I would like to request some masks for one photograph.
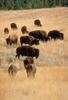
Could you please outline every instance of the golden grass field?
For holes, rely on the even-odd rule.
[[[68,100],[68,8],[64,7],[57,7],[59,8],[54,8],[48,9],[50,8],[44,9],[26,10],[7,11],[0,11],[0,100]],[[55,41],[53,40],[49,42],[49,40],[46,44],[46,42],[40,42],[39,46],[35,46],[40,50],[40,54],[38,59],[34,59],[34,64],[37,69],[36,75],[34,79],[27,78],[25,70],[23,66],[23,58],[20,59],[22,60],[15,59],[17,60],[14,60],[16,53],[15,54],[16,47],[20,45],[19,40],[17,46],[8,47],[5,40],[8,35],[11,34],[16,34],[19,38],[22,34],[21,31],[21,27],[23,26],[26,25],[29,31],[35,30],[38,29],[44,30],[48,33],[51,30],[56,29],[64,33],[64,39],[63,41],[59,40]],[[20,69],[15,76],[11,77],[8,74],[7,70],[9,66],[12,63],[16,64],[19,69]],[[40,19],[43,26],[42,27],[38,27],[34,25],[34,20],[39,18]],[[11,30],[10,23],[11,23],[14,22],[17,24],[18,28],[16,31]],[[9,28],[9,34],[4,34],[4,28],[7,27]]]

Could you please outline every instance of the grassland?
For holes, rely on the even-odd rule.
[[[53,8],[49,9],[49,8],[47,9],[28,10],[10,11],[0,11],[0,100],[68,100],[68,8]],[[48,33],[50,30],[57,29],[62,32],[64,33],[64,39],[62,42],[61,40],[53,41],[53,40],[49,42],[49,40],[46,44],[46,42],[40,42],[40,45],[34,47],[39,48],[40,52],[39,58],[38,59],[34,59],[35,61],[34,65],[36,66],[37,70],[36,76],[35,79],[29,79],[26,77],[26,73],[24,67],[23,68],[23,63],[22,59],[24,58],[21,58],[21,60],[13,60],[15,59],[16,51],[15,53],[16,47],[20,45],[18,40],[18,44],[19,45],[10,47],[6,45],[5,38],[10,34],[16,34],[19,38],[22,34],[21,31],[21,27],[24,25],[26,25],[29,31],[40,29],[44,30]],[[17,71],[19,72],[14,77],[10,77],[7,72],[8,66],[12,63],[17,64],[15,65],[22,70]],[[35,19],[39,19],[38,18],[40,19],[43,26],[39,28],[40,27],[35,26],[33,22],[34,22]],[[15,22],[17,24],[18,28],[16,31],[11,30],[10,25],[11,22]],[[4,28],[7,27],[9,28],[9,34],[8,34],[4,34]]]

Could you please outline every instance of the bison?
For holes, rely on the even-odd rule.
[[[37,19],[34,21],[34,25],[41,27],[42,25],[39,19]]]
[[[31,57],[25,57],[27,58],[23,61],[24,63],[24,67],[26,67],[26,65],[31,64],[35,63],[34,62],[33,58]]]
[[[6,40],[7,45],[17,44],[18,40],[18,37],[15,35],[9,35],[8,39],[7,37]]]
[[[8,69],[8,73],[11,75],[15,75],[17,72],[17,67],[13,64],[11,64]]]
[[[36,72],[36,67],[32,66],[31,64],[27,64],[25,68],[26,69],[27,77],[33,77],[34,79]]]
[[[19,59],[20,55],[23,56],[27,56],[34,57],[38,58],[39,54],[39,49],[29,46],[19,46],[21,47],[17,47],[16,50],[16,57],[18,57]]]
[[[20,39],[21,46],[24,42],[25,44],[34,45],[34,44],[37,45],[39,44],[39,40],[31,36],[21,36]]]
[[[7,28],[8,27],[4,28],[4,33],[8,34],[9,33],[9,29]]]
[[[29,32],[29,35],[34,37],[34,38],[38,39],[42,41],[48,41],[49,39],[49,38],[44,30],[37,30]]]
[[[62,40],[64,39],[64,34],[62,33],[57,30],[51,30],[53,31],[49,31],[48,36],[50,38],[55,40],[59,39]]]
[[[12,23],[10,24],[11,28],[12,29],[14,30],[17,29],[17,27],[16,23]]]
[[[35,77],[36,70],[35,66],[33,66],[34,61],[32,57],[27,57],[24,61],[24,66],[26,70],[27,76],[28,77],[33,76],[31,77]]]
[[[28,33],[27,27],[25,26],[24,25],[21,29],[21,32],[24,33]]]

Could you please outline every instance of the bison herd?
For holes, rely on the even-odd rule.
[[[21,29],[22,34],[19,39],[20,44],[21,45],[17,47],[16,50],[16,58],[17,56],[19,60],[21,55],[22,57],[25,56],[25,59],[23,60],[25,71],[26,69],[27,77],[31,76],[35,77],[36,69],[36,68],[33,64],[34,62],[34,58],[33,60],[34,56],[36,58],[38,58],[40,53],[39,52],[39,48],[38,50],[35,46],[34,48],[33,45],[38,45],[41,43],[38,41],[48,42],[46,41],[51,41],[52,39],[56,40],[58,39],[63,40],[64,38],[64,34],[57,30],[52,30],[48,32],[48,33],[47,35],[46,31],[42,30],[36,30],[29,32],[26,26],[23,26]],[[9,35],[6,39],[6,44],[11,46],[11,45],[15,44],[16,46],[18,42],[18,37],[15,33],[15,35]],[[10,65],[8,69],[8,73],[12,75],[17,72],[16,66],[12,65]],[[35,25],[39,27],[43,26],[42,25],[39,19],[38,19],[34,21],[34,25]],[[17,25],[15,23],[11,23],[10,25],[12,30],[13,29],[14,31],[14,29],[18,29]],[[9,33],[9,29],[8,28],[4,28],[4,33],[8,34]],[[22,35],[26,33],[27,33],[27,35]]]

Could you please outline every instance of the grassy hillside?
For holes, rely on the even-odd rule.
[[[58,7],[60,8],[43,9],[29,10],[6,11],[0,11],[0,100],[68,100],[68,8],[62,8]],[[18,40],[18,43],[16,46],[11,46],[11,47],[6,45],[6,41],[5,40],[9,35],[10,34],[16,34],[18,37],[18,39],[22,35],[24,35],[21,32],[21,27],[25,25],[26,25],[28,30],[30,31],[38,29],[44,30],[48,33],[51,30],[56,29],[64,33],[64,39],[63,41],[59,40],[55,41],[53,40],[49,42],[49,40],[46,44],[46,42],[39,42],[41,43],[37,46],[34,45],[34,47],[38,48],[40,50],[40,54],[38,59],[34,59],[35,63],[34,64],[37,70],[36,75],[35,79],[27,78],[26,72],[24,68],[23,62],[23,58],[22,56],[20,60],[16,59],[15,61],[16,49],[19,45],[20,47],[20,43],[19,40]],[[12,63],[16,65],[19,69],[16,75],[12,77],[10,76],[9,75],[7,70],[10,65]],[[40,19],[42,24],[42,27],[38,27],[34,25],[34,20],[36,19]],[[11,23],[14,22],[17,24],[18,28],[17,30],[13,31],[10,26],[10,22]],[[6,34],[4,32],[4,28],[6,27],[10,28],[9,29],[9,34]]]
[[[63,34],[64,32],[64,39],[63,41],[59,40],[58,40],[54,42],[55,41],[50,41],[49,43],[49,40],[46,44],[46,42],[40,42],[40,45],[39,46],[35,46],[40,50],[40,55],[38,59],[34,62],[38,65],[36,66],[55,66],[53,65],[64,66],[62,65],[67,66],[68,64],[68,46],[67,48],[68,40],[68,31],[67,26],[68,28],[68,21],[67,23],[68,17],[67,12],[68,14],[68,9],[66,8],[53,8],[55,9],[51,8],[53,9],[43,9],[31,10],[15,11],[5,11],[7,12],[1,11],[0,16],[0,35],[1,39],[0,46],[1,47],[0,51],[1,59],[7,60],[9,58],[11,59],[12,58],[13,60],[16,54],[15,51],[17,46],[21,44],[20,43],[18,40],[18,45],[14,47],[7,47],[5,39],[9,36],[7,35],[12,34],[16,34],[19,38],[22,34],[21,31],[21,27],[25,25],[27,26],[28,31],[37,30],[35,29],[39,30],[38,29],[44,30],[48,33],[51,30],[56,29],[62,32]],[[42,27],[38,27],[34,25],[34,20],[36,19],[40,19],[42,24]],[[12,30],[10,26],[10,25],[13,21],[14,22],[17,24],[18,29],[15,31]],[[9,34],[8,34],[4,34],[4,28],[7,27],[9,28]],[[7,59],[6,58],[7,56]]]

